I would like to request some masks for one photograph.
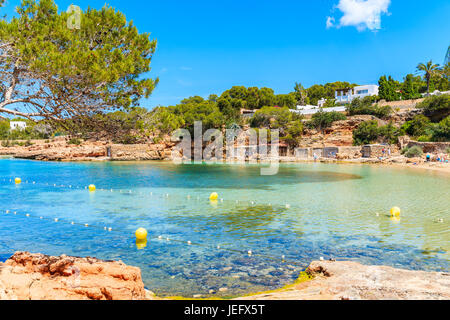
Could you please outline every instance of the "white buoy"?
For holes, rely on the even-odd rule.
[[[290,204],[286,204],[286,208],[289,209],[291,207]]]
[[[57,222],[58,222],[58,218],[55,218],[54,221]]]
[[[26,214],[26,217],[30,217],[30,215],[28,214]]]
[[[112,231],[112,230],[111,226],[109,229],[108,227],[108,231]]]
[[[191,241],[186,242],[189,244],[187,245],[191,245],[192,244]]]
[[[248,252],[249,257],[250,256],[252,255],[252,251],[250,249]]]
[[[163,239],[163,237],[162,236],[158,236],[158,239]]]
[[[324,261],[324,258],[322,257],[320,257],[320,261]]]
[[[85,227],[89,227],[89,225],[87,224],[85,224]]]
[[[220,249],[221,248],[219,244],[217,247],[217,249]]]

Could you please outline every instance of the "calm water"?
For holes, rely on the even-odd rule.
[[[6,260],[16,249],[55,255],[93,256],[103,259],[118,259],[141,268],[146,287],[161,295],[181,295],[208,294],[209,290],[228,289],[223,295],[234,295],[276,288],[293,281],[311,261],[322,257],[357,261],[368,264],[381,264],[410,269],[448,271],[450,263],[450,176],[434,172],[358,165],[306,164],[283,164],[276,176],[261,176],[259,165],[175,165],[171,163],[47,163],[22,160],[2,159],[0,163],[0,260]],[[145,249],[137,250],[133,233],[137,227],[146,227],[151,238]],[[401,221],[391,220],[387,214],[393,205],[403,208]],[[224,202],[210,203],[207,198],[212,191],[217,191]],[[102,189],[90,194],[84,187],[92,183]],[[9,180],[21,176],[23,183],[17,186]],[[104,225],[113,228],[112,232],[103,230]],[[102,228],[85,227],[85,223]],[[248,256],[247,250],[252,250],[253,256]],[[83,225],[70,225],[71,221]]]

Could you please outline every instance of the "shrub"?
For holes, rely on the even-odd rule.
[[[426,130],[430,127],[431,122],[429,118],[423,115],[418,115],[413,118],[414,119],[403,124],[402,128],[405,132],[407,134],[411,136],[416,137],[422,136],[426,134]]]
[[[358,127],[358,128],[353,131],[353,144],[356,145],[360,145],[369,144],[377,140],[378,138],[378,124],[376,120],[370,120],[372,121],[368,121],[361,123]]]
[[[450,141],[450,116],[449,116],[444,119],[438,124],[434,125],[432,131],[432,140],[441,142],[442,141]]]
[[[421,157],[423,154],[423,149],[418,146],[414,146],[410,148],[403,154],[407,157],[410,158],[417,157]]]
[[[401,130],[396,127],[390,121],[390,123],[384,126],[379,127],[378,130],[378,136],[380,140],[380,138],[385,142],[386,142],[390,144],[394,144],[398,142],[398,138],[401,134]]]
[[[335,121],[346,120],[346,116],[343,114],[335,111],[329,112],[325,112],[321,109],[320,111],[314,114],[311,119],[307,124],[310,128],[323,129],[331,126]]]
[[[377,141],[386,142],[390,144],[394,144],[398,142],[398,138],[401,134],[401,130],[396,127],[391,123],[384,126],[378,127],[378,123],[376,120],[372,120],[361,123],[358,128],[353,131],[353,145],[361,145],[373,143]]]
[[[73,145],[81,145],[82,141],[80,139],[76,138],[72,138],[66,143]]]
[[[444,95],[427,97],[424,101],[417,105],[417,108],[423,109],[423,113],[428,117],[437,122],[449,116],[450,116],[450,95],[446,94]]]
[[[349,115],[371,115],[375,116],[379,118],[387,118],[393,111],[391,107],[387,106],[377,106],[379,105],[372,106],[372,97],[366,97],[362,99],[356,97],[346,109]]]

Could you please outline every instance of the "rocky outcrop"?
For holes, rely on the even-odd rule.
[[[307,129],[301,139],[300,143],[300,147],[314,147],[333,146],[340,147],[353,145],[353,132],[362,122],[372,120],[377,120],[380,125],[384,125],[385,122],[375,117],[368,115],[360,115],[356,116],[351,116],[344,120],[334,122],[331,127],[327,128],[322,131],[320,131],[313,129]]]
[[[314,279],[299,283],[279,291],[251,296],[244,298],[250,300],[446,300],[450,299],[450,273],[427,272],[403,270],[385,266],[366,266],[355,262],[343,261],[314,261],[306,271]]]
[[[0,147],[0,155],[10,155],[17,158],[47,161],[102,161],[106,160],[129,161],[152,160],[166,160],[171,158],[172,149],[175,144],[166,139],[158,143],[140,144],[112,144],[107,141],[81,141],[80,145],[70,144],[67,138],[63,137],[59,137],[50,141],[38,140],[31,141],[32,145],[28,146],[20,146]]]
[[[140,268],[128,266],[121,262],[105,261],[92,258],[79,258],[66,256],[54,257],[41,254],[33,254],[25,252],[17,252],[8,260],[4,263],[0,263],[0,300],[125,300],[142,300],[151,299],[155,296],[144,289]]]

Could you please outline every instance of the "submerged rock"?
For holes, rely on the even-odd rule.
[[[404,270],[385,266],[366,266],[355,262],[343,261],[314,261],[305,272],[314,278],[309,281],[302,282],[275,292],[244,297],[249,300],[366,300],[450,300],[450,273],[429,272]]]

